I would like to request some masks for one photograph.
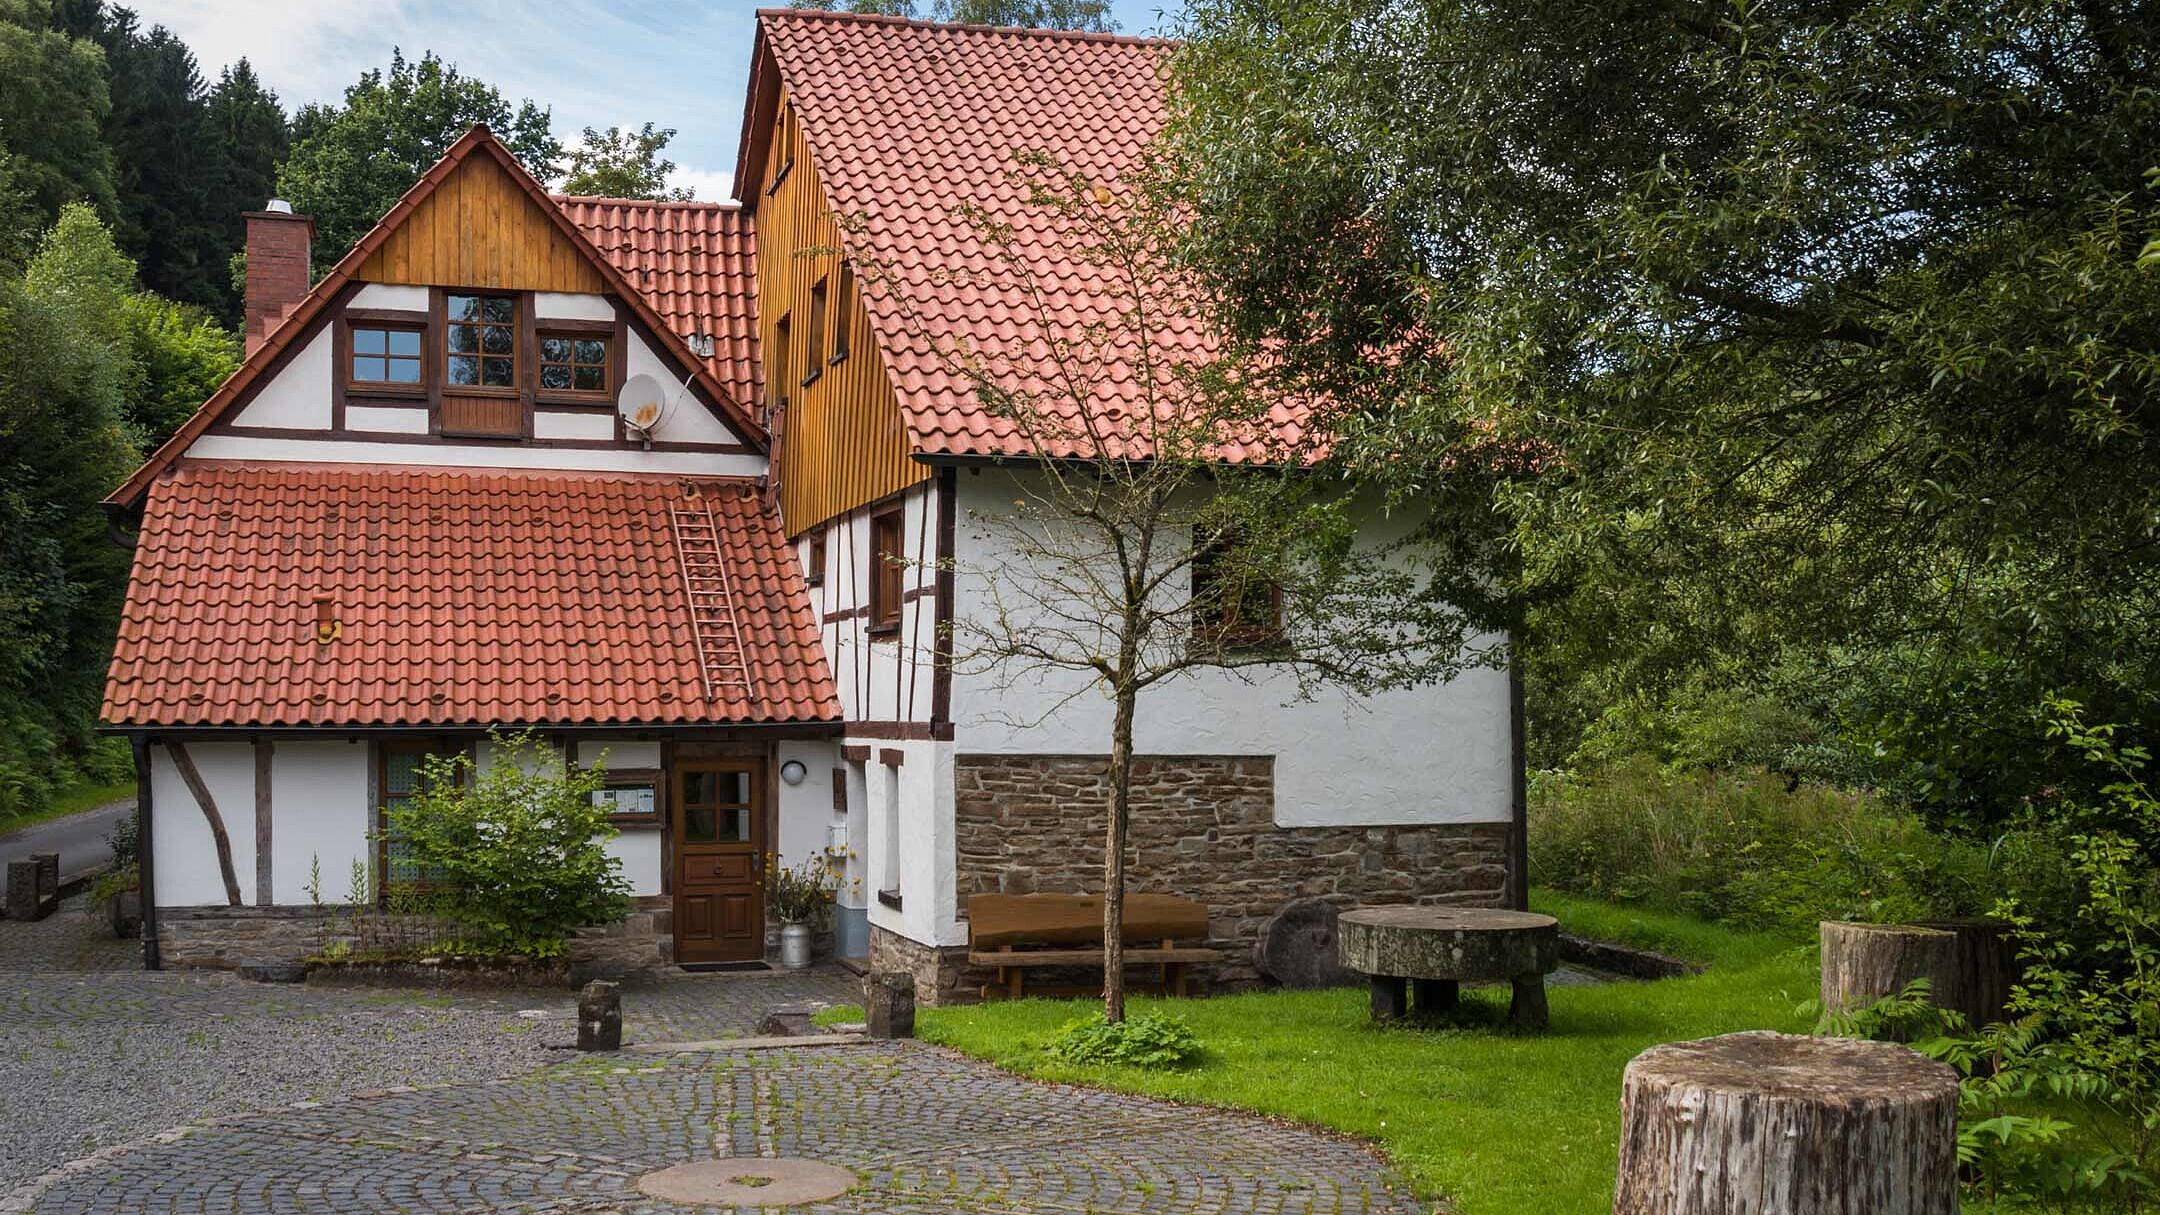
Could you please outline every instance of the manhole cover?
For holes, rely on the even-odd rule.
[[[856,1174],[846,1168],[799,1158],[738,1157],[688,1163],[642,1175],[637,1184],[640,1191],[650,1196],[690,1206],[769,1207],[821,1201],[842,1194],[859,1182]]]

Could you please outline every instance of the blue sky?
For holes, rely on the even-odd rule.
[[[683,0],[600,3],[590,0],[465,0],[460,4],[409,0],[124,0],[147,24],[164,24],[183,37],[196,54],[208,79],[231,61],[246,57],[290,109],[308,101],[335,100],[364,69],[387,65],[394,45],[413,57],[428,49],[498,87],[513,101],[526,97],[552,109],[556,134],[569,144],[584,126],[634,125],[648,120],[679,131],[667,153],[678,165],[676,184],[693,186],[701,199],[725,198],[729,193],[757,2],[699,3]],[[1174,0],[1113,0],[1122,33],[1155,33]]]

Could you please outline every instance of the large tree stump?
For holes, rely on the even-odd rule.
[[[1614,1215],[1954,1215],[1958,1208],[1956,1147],[1958,1084],[1954,1071],[1897,1044],[1750,1032],[1651,1048],[1630,1063],[1623,1078],[1622,1132]]]
[[[2002,925],[1987,921],[1941,921],[1930,924],[1884,925],[1824,921],[1819,927],[1822,955],[1820,999],[1827,1013],[1865,1006],[1897,992],[1914,979],[1925,978],[1930,981],[1930,999],[1937,1007],[1960,1012],[1974,1028],[2000,1019],[2009,995],[2012,972],[2011,950]]]

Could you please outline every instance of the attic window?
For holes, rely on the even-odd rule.
[[[802,385],[806,387],[815,382],[823,373],[827,327],[827,281],[821,277],[812,287],[808,321],[807,348]]]
[[[517,349],[517,300],[510,296],[451,294],[445,297],[446,384],[456,387],[514,391],[516,387]]]
[[[354,385],[377,385],[420,386],[423,381],[422,329],[414,327],[396,327],[354,324],[350,330],[351,354],[347,377]]]
[[[562,333],[542,333],[539,337],[539,388],[544,392],[582,394],[604,396],[609,385],[608,372],[609,341],[605,337]]]

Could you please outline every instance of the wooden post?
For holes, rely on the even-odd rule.
[[[1954,1215],[1958,1209],[1957,1146],[1958,1080],[1953,1070],[1896,1044],[1751,1032],[1651,1048],[1630,1063],[1623,1078],[1622,1130],[1614,1215],[1813,1215],[1831,1212],[1865,1212],[1869,1215]]]
[[[1949,921],[1926,925],[1882,925],[1825,921],[1819,925],[1822,958],[1821,1001],[1826,1012],[1858,1008],[1895,993],[1916,978],[1929,979],[1931,1000],[1937,1007],[1961,1012],[1974,1028],[2000,1018],[2008,998],[2012,971],[2011,950],[2002,925],[1987,921]]]
[[[272,861],[272,787],[274,743],[266,737],[258,736],[253,740],[255,768],[254,802],[256,862],[256,905],[267,906],[272,904],[274,891]]]

